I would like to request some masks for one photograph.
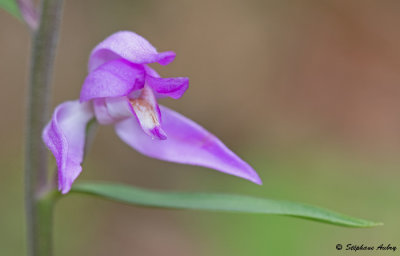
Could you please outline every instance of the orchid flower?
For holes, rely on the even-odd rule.
[[[71,185],[81,172],[84,153],[86,130],[88,122],[94,118],[101,124],[114,124],[117,135],[127,144],[144,155],[162,160],[211,168],[261,184],[261,180],[253,169],[229,149],[216,137],[199,125],[178,113],[166,107],[158,105],[157,98],[168,97],[175,99],[180,98],[188,88],[188,78],[183,77],[171,78],[162,78],[151,68],[147,64],[156,62],[162,65],[167,65],[175,59],[175,53],[170,51],[160,53],[144,38],[132,32],[122,31],[111,35],[93,49],[89,59],[89,73],[83,84],[79,100],[64,102],[56,108],[50,121],[43,131],[42,140],[55,156],[58,169],[58,186],[60,191],[65,194],[71,189]]]

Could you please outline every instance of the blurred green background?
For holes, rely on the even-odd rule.
[[[87,60],[91,49],[108,35],[119,30],[132,30],[145,37],[161,51],[173,50],[178,54],[175,62],[167,67],[154,66],[163,76],[189,76],[190,88],[180,101],[165,99],[162,103],[175,109],[208,128],[257,170],[264,182],[264,186],[257,186],[243,180],[203,168],[173,164],[147,158],[134,151],[116,137],[111,127],[100,128],[79,180],[110,180],[149,188],[237,193],[303,202],[317,205],[359,217],[385,222],[385,226],[368,229],[351,229],[286,217],[148,209],[132,207],[83,196],[70,195],[57,205],[55,217],[55,255],[156,255],[231,256],[254,255],[353,255],[354,252],[336,251],[336,243],[378,245],[382,243],[400,246],[399,198],[400,106],[400,2],[364,0],[353,1],[209,0],[195,1],[173,0],[124,1],[89,0],[66,2],[54,78],[53,104],[77,98],[86,72]],[[0,255],[23,255],[25,248],[22,163],[28,65],[30,44],[28,30],[10,15],[0,10],[0,80],[2,91],[1,103],[0,186]],[[391,255],[396,253],[376,252],[357,252],[363,255]]]

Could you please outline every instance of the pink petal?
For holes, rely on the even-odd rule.
[[[73,182],[78,176],[82,169],[81,164],[83,160],[84,152],[86,125],[93,117],[93,112],[89,103],[79,103],[79,101],[69,101],[61,104],[56,108],[53,114],[52,119],[47,125],[43,131],[42,138],[47,147],[51,150],[56,159],[58,170],[59,190],[64,194],[69,191]]]
[[[161,96],[167,96],[176,99],[180,98],[185,92],[188,88],[189,84],[189,79],[185,77],[169,78],[163,78],[155,77],[148,75],[146,77],[146,83],[156,92]]]
[[[103,125],[113,124],[115,120],[114,119],[110,114],[108,111],[106,102],[106,98],[99,98],[93,100],[93,107],[97,122]]]
[[[104,125],[111,124],[115,123],[129,117],[133,117],[134,114],[130,105],[128,97],[124,96],[122,97],[104,98],[94,99],[93,102],[94,110],[96,118],[99,123]]]
[[[89,73],[85,80],[81,91],[80,98],[82,102],[97,98],[126,96],[133,91],[142,88],[144,83],[144,70],[142,66],[134,64],[122,59],[117,59],[105,63],[95,70]]]
[[[89,71],[92,71],[104,63],[113,59],[122,58],[128,60],[133,63],[142,64],[157,62],[162,65],[166,65],[173,61],[175,57],[175,53],[170,51],[159,53],[157,51],[147,40],[133,32],[127,31],[121,31],[116,33],[115,33],[108,37],[102,42],[95,47],[91,53],[89,61]]]
[[[191,120],[165,107],[161,106],[161,114],[163,118],[162,127],[168,135],[168,140],[153,140],[143,132],[135,119],[127,119],[121,122],[116,125],[116,132],[123,141],[141,153],[150,157],[168,161],[186,164],[198,165],[214,169],[249,180],[260,185],[261,181],[254,169],[241,159],[223,144],[219,139]]]

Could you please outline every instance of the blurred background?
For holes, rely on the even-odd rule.
[[[385,222],[385,226],[368,229],[351,229],[286,217],[148,209],[126,206],[85,196],[71,195],[57,204],[55,219],[55,255],[121,255],[228,256],[255,255],[344,255],[353,253],[334,249],[337,243],[378,245],[382,243],[400,246],[399,198],[400,134],[400,2],[393,0],[376,1],[370,0],[337,1],[327,0],[287,1],[278,0],[126,1],[87,0],[83,1],[66,1],[54,77],[53,106],[78,97],[86,72],[88,56],[92,48],[110,34],[119,30],[132,30],[145,37],[160,51],[173,50],[177,53],[176,61],[167,67],[153,66],[162,76],[189,76],[190,88],[180,101],[166,99],[161,102],[200,123],[219,137],[258,171],[265,184],[261,186],[208,169],[162,162],[142,156],[120,141],[109,126],[100,128],[79,180],[108,180],[150,188],[195,191],[238,193],[314,204],[359,217]],[[23,255],[25,248],[25,231],[23,205],[23,142],[30,43],[28,31],[22,23],[0,9],[0,82],[3,90],[1,99],[0,190],[0,255]]]

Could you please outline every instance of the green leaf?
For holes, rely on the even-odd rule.
[[[8,12],[14,16],[18,18],[21,18],[21,14],[20,13],[19,8],[15,0],[0,0],[0,8],[2,8],[6,10]]]
[[[128,204],[151,207],[157,207],[179,209],[184,209],[216,211],[252,213],[291,216],[338,225],[352,227],[371,227],[383,224],[351,217],[325,209],[309,205],[287,201],[274,200],[238,195],[203,193],[172,192],[148,190],[124,185],[103,183],[81,183],[73,186],[71,192],[87,194],[101,197],[107,199]]]

